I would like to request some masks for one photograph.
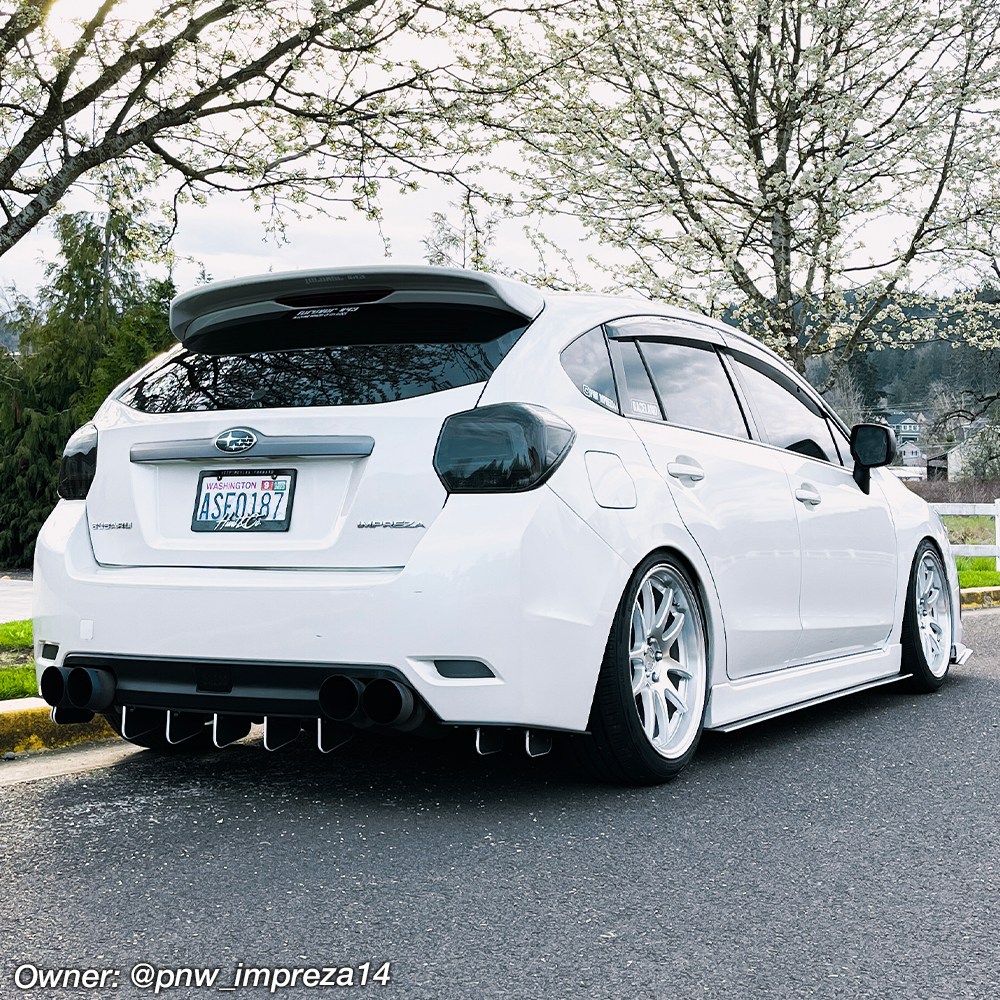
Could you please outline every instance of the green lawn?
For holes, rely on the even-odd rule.
[[[38,693],[34,667],[31,656],[33,643],[31,620],[0,624],[0,700],[5,700],[24,697],[35,697]]]
[[[33,645],[32,624],[31,620],[24,620],[0,624],[0,649],[22,649],[31,650]]]
[[[947,528],[951,543],[957,545],[995,545],[995,533],[994,518],[990,516],[945,516],[943,520]],[[957,556],[956,563],[959,573],[960,587],[964,589],[978,587],[1000,586],[1000,574],[996,570],[996,561],[994,557],[979,557]]]
[[[17,666],[0,666],[0,700],[4,700],[27,697],[38,697],[38,691],[34,665],[19,665]]]
[[[959,580],[961,589],[980,587],[1000,586],[1000,574],[996,570],[996,561],[994,557],[980,557],[956,556],[956,563],[959,575]]]
[[[988,515],[978,516],[953,516],[949,515],[942,518],[946,526],[951,544],[970,545],[993,545],[995,541],[994,517]]]

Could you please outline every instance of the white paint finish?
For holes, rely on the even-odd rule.
[[[161,655],[342,662],[394,664],[446,721],[584,728],[614,611],[632,571],[651,550],[669,549],[686,559],[703,592],[710,642],[713,718],[746,718],[861,683],[898,667],[899,623],[912,554],[923,536],[939,541],[958,601],[944,529],[921,500],[878,469],[871,481],[887,498],[899,550],[894,575],[892,623],[886,651],[797,666],[799,525],[803,515],[776,449],[681,429],[623,419],[585,398],[560,367],[558,350],[599,322],[639,314],[675,315],[677,310],[623,299],[545,293],[545,308],[484,388],[481,403],[520,401],[547,406],[577,429],[577,443],[544,488],[515,496],[453,496],[412,542],[362,540],[351,550],[344,525],[363,518],[357,504],[366,496],[393,509],[366,512],[368,520],[413,520],[407,506],[424,488],[441,490],[429,461],[443,416],[475,405],[481,386],[374,407],[285,412],[266,433],[371,434],[376,449],[325,495],[337,497],[333,516],[315,510],[295,539],[254,537],[252,551],[220,539],[207,561],[186,536],[173,539],[153,521],[163,540],[157,567],[97,565],[82,502],[60,503],[39,537],[34,600],[36,638],[60,643],[60,657],[73,650]],[[241,423],[259,426],[262,410],[160,417],[135,413],[111,401],[97,415],[102,430],[99,469],[109,521],[129,512],[110,503],[120,485],[105,456],[131,471],[126,448],[133,441],[177,439],[196,426],[205,437]],[[601,506],[610,497],[589,468],[588,451],[617,456],[636,493],[634,507]],[[429,666],[435,657],[481,659],[495,670],[499,680],[484,684],[433,679]],[[670,475],[667,465],[693,465],[705,472],[703,480]],[[80,619],[94,620],[100,645],[77,638]],[[729,663],[751,674],[733,681],[725,672]],[[217,614],[218,607],[239,607],[236,620]],[[410,437],[408,419],[427,424]],[[94,538],[97,547],[126,543]],[[726,340],[743,339],[722,327]],[[154,489],[153,509],[165,494]],[[124,550],[115,559],[135,563]]]
[[[819,502],[795,504],[802,553],[800,609],[802,632],[794,657],[800,661],[872,649],[886,642],[894,624],[897,569],[896,537],[887,502],[876,485],[867,496],[857,485],[849,469],[786,451],[778,451],[794,495],[802,492],[818,498]]]
[[[95,554],[103,565],[304,567],[309,568],[396,566],[403,565],[425,532],[424,528],[358,528],[358,522],[419,522],[429,527],[443,507],[447,495],[431,464],[437,438],[446,415],[475,406],[483,386],[471,385],[439,393],[378,405],[186,413],[154,418],[115,403],[99,416],[98,474],[86,503],[90,522],[132,527],[90,530]],[[190,527],[201,471],[251,469],[263,467],[295,468],[297,475],[289,530],[282,532],[193,532]],[[220,454],[216,460],[132,464],[128,454],[133,443],[183,439],[211,440],[229,427],[249,426],[268,435],[363,434],[376,439],[372,454],[366,457],[299,458],[267,461]]]
[[[900,665],[900,646],[894,645],[881,650],[809,664],[715,685],[706,717],[706,728],[717,728],[739,720],[751,718],[785,707],[851,688],[866,682],[898,674]]]
[[[653,463],[671,489],[678,511],[706,558],[724,609],[728,651],[727,676],[741,677],[788,665],[794,658],[800,635],[799,602],[800,551],[795,508],[778,451],[748,442],[659,423],[633,421],[634,429],[644,442]],[[672,476],[667,468],[672,464],[700,467],[705,473],[702,479]]]
[[[79,538],[82,533],[42,529],[36,548],[35,632],[60,645],[59,662],[74,651],[115,654],[368,664],[395,666],[445,721],[507,723],[584,730],[610,623],[631,568],[551,490],[544,488],[526,494],[453,497],[417,546],[404,569],[394,572],[309,572],[171,567],[133,568],[100,566],[83,549],[53,548],[49,541]],[[479,659],[494,666],[503,684],[433,684],[414,663],[437,659]],[[78,640],[78,606],[93,616],[101,645]],[[67,504],[85,531],[81,504]],[[219,608],[239,608],[239,615],[219,614]]]
[[[79,638],[82,640],[93,640],[94,636],[94,621],[90,619],[81,619],[79,626]]]
[[[599,506],[611,509],[633,509],[637,503],[637,496],[634,482],[617,454],[599,451],[587,451],[584,456],[592,493]]]
[[[477,271],[421,265],[383,264],[361,268],[349,267],[281,272],[215,282],[197,287],[176,297],[171,304],[170,323],[172,332],[180,339],[211,323],[220,323],[244,316],[287,311],[288,307],[278,305],[273,299],[299,295],[314,296],[330,293],[362,292],[368,288],[392,289],[392,294],[380,301],[387,303],[420,301],[462,303],[514,312],[529,320],[537,316],[544,306],[544,295],[537,289],[524,283]]]

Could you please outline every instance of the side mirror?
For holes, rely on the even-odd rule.
[[[891,428],[880,424],[858,424],[851,429],[850,450],[855,462],[853,477],[865,495],[870,493],[870,468],[889,465],[896,458],[897,448],[895,436]]]

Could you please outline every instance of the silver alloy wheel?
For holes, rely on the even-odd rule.
[[[932,550],[924,551],[917,568],[915,592],[916,607],[915,612],[918,633],[922,651],[928,669],[934,677],[941,678],[946,672],[949,664],[952,640],[952,613],[949,591],[940,560]]]
[[[707,681],[705,644],[700,613],[688,582],[671,566],[662,564],[653,567],[639,584],[631,615],[629,649],[632,693],[641,726],[648,742],[660,756],[670,759],[681,757],[698,737],[704,709]]]

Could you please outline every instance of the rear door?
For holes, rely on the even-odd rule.
[[[739,403],[715,346],[686,325],[654,319],[624,322],[608,327],[626,415],[631,417],[653,463],[670,488],[681,517],[707,559],[722,604],[728,652],[727,672],[735,678],[784,667],[793,659],[800,638],[799,601],[800,559],[796,515],[779,454],[752,442]]]

